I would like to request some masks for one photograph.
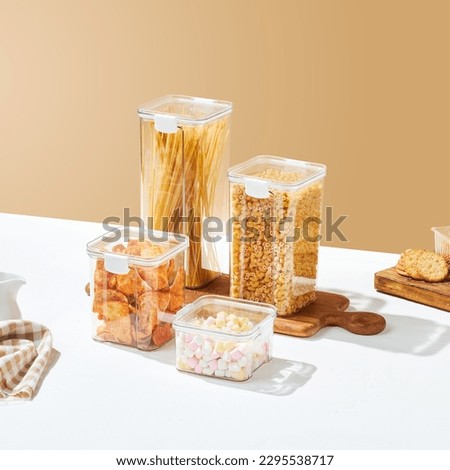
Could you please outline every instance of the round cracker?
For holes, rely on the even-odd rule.
[[[418,265],[420,258],[426,250],[418,249],[409,249],[404,251],[401,256],[399,262],[403,269],[409,277],[420,280],[422,277],[418,271]]]
[[[397,265],[395,268],[395,269],[397,273],[397,274],[407,277],[409,277],[407,273],[402,268],[402,266]]]
[[[448,273],[448,266],[446,261],[443,257],[436,253],[431,251],[425,251],[420,257],[417,266],[417,270],[422,279],[429,282],[438,282],[443,281],[447,277]]]
[[[441,253],[440,255],[446,262],[450,269],[450,254],[443,254]]]

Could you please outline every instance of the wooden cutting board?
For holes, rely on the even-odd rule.
[[[345,296],[327,292],[317,291],[317,297],[316,301],[305,307],[295,314],[287,317],[277,317],[275,321],[274,331],[278,333],[301,337],[311,337],[324,327],[333,326],[343,328],[352,333],[360,335],[374,335],[380,333],[385,329],[386,323],[385,319],[380,315],[372,312],[346,312],[345,310],[349,307],[350,303],[349,299]]]
[[[321,329],[328,326],[338,326],[358,335],[372,335],[377,334],[384,330],[386,323],[384,318],[377,314],[369,312],[345,312],[351,302],[347,297],[336,294],[318,291],[316,301],[292,316],[286,317],[277,317],[275,321],[274,330],[277,333],[300,337],[311,337]],[[229,295],[229,276],[220,276],[214,280],[202,289],[186,291],[186,303],[190,303],[199,297],[205,295]]]
[[[430,283],[425,281],[415,280],[398,274],[394,268],[390,268],[375,274],[375,287],[378,291],[437,308],[448,311],[450,311],[450,281],[446,281],[437,283]]]

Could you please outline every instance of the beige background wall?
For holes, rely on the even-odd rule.
[[[408,246],[432,247],[431,225],[450,224],[447,189],[450,181],[450,104],[449,29],[450,2],[433,0],[226,0],[110,0],[100,1],[0,0],[0,211],[99,221],[109,215],[121,215],[123,206],[139,213],[139,165],[137,105],[162,94],[175,92],[234,101],[232,164],[259,153],[271,153],[327,163],[326,204],[333,206],[335,214],[349,214],[348,220],[342,227],[350,240],[345,246],[375,250],[399,251]]]

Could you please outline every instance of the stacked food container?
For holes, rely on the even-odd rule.
[[[275,315],[288,316],[315,300],[320,224],[325,166],[273,156],[258,156],[229,170],[229,155],[231,103],[177,95],[168,95],[139,107],[141,138],[141,215],[145,226],[138,229],[121,227],[90,242],[86,248],[91,259],[91,304],[94,320],[93,335],[96,340],[113,342],[146,350],[156,349],[170,340],[176,332],[176,366],[181,371],[239,381],[248,380],[257,369],[272,358],[272,340]],[[230,297],[205,295],[184,307],[184,288],[200,288],[229,270],[230,274]],[[231,228],[231,250],[226,242],[226,229]],[[215,236],[211,238],[207,232],[212,221]],[[229,183],[230,207],[226,204]]]

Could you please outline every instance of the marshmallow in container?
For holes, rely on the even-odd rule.
[[[272,358],[273,325],[277,310],[272,305],[219,296],[209,295],[201,297],[178,312],[173,325],[176,333],[176,362],[178,370],[236,381],[243,381],[249,379],[258,368]]]

